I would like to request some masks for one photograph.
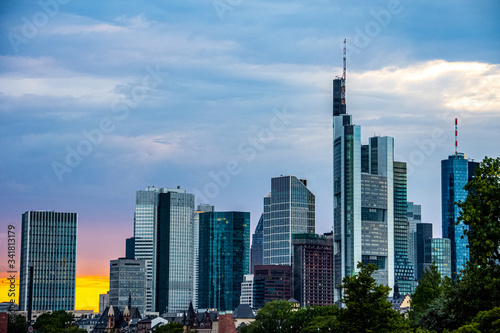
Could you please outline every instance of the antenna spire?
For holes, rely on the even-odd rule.
[[[341,81],[341,104],[344,105],[346,104],[345,94],[346,88],[345,84],[346,78],[346,39],[344,39],[343,58],[343,73]]]
[[[458,152],[458,120],[459,119],[455,118],[455,154],[459,153]]]

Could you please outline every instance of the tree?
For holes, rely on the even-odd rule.
[[[475,317],[470,324],[465,325],[452,332],[457,333],[476,332],[478,333],[483,332],[500,333],[500,307],[496,307],[491,310],[479,312]]]
[[[60,333],[70,331],[75,333],[79,332],[84,333],[87,331],[76,327],[70,327],[74,319],[74,315],[63,310],[59,310],[52,313],[45,313],[37,317],[36,323],[32,326],[39,332],[46,333]]]
[[[320,332],[324,331],[328,332],[328,328],[332,329],[333,327],[337,326],[338,321],[337,317],[340,310],[336,305],[331,305],[327,306],[316,306],[312,307],[308,306],[294,311],[290,320],[291,332],[296,333],[318,332],[318,328],[320,328]]]
[[[403,332],[406,328],[406,323],[402,315],[398,312],[392,309],[392,305],[386,300],[391,288],[387,286],[378,285],[372,276],[377,267],[371,263],[367,266],[358,262],[359,274],[352,276],[346,276],[343,280],[342,286],[345,290],[345,296],[342,301],[347,306],[339,314],[340,325],[342,332]]]
[[[169,323],[167,324],[161,325],[154,328],[153,333],[181,333],[183,332],[183,328],[182,324],[178,323]]]
[[[411,304],[411,310],[409,314],[410,319],[415,322],[415,324],[419,325],[422,318],[426,314],[430,304],[436,299],[443,296],[444,287],[442,278],[435,263],[430,266],[422,273],[422,277],[412,297]]]
[[[468,193],[466,201],[457,203],[461,210],[457,223],[462,223],[470,227],[463,233],[468,237],[471,261],[481,265],[486,265],[492,267],[497,266],[500,261],[500,158],[495,159],[486,157],[484,159],[475,170],[475,178],[468,182],[464,188]]]
[[[292,312],[295,304],[284,300],[277,300],[266,304],[263,308],[258,311],[256,316],[256,320],[251,328],[251,332],[262,333],[270,332],[279,333],[286,333],[290,332]]]
[[[27,324],[26,319],[24,316],[17,314],[9,314],[8,319],[8,332],[17,333],[25,333],[27,330]]]

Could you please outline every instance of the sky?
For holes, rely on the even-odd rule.
[[[440,161],[454,153],[454,118],[458,118],[458,150],[476,161],[500,155],[500,3],[494,0],[474,1],[387,0],[333,1],[220,0],[163,2],[50,0],[34,1],[5,0],[0,7],[0,205],[1,279],[7,270],[7,225],[17,227],[17,270],[19,266],[21,215],[28,210],[49,210],[79,213],[77,264],[77,308],[97,308],[99,292],[106,292],[109,261],[125,255],[125,239],[132,236],[136,191],[151,187],[180,187],[196,195],[197,203],[211,203],[219,211],[238,210],[251,212],[252,233],[262,212],[263,198],[270,190],[270,178],[289,174],[308,179],[308,187],[316,195],[316,232],[329,232],[333,223],[332,184],[332,79],[342,74],[342,41],[347,38],[347,107],[355,123],[362,126],[362,143],[374,135],[394,137],[396,159],[408,162],[408,200],[422,205],[423,222],[434,223],[434,237],[441,237]],[[6,282],[2,280],[0,301],[6,300]]]

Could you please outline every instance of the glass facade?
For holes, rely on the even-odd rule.
[[[157,310],[161,314],[167,312],[175,312],[186,311],[193,298],[193,240],[194,204],[195,199],[193,194],[186,193],[185,190],[175,189],[177,190],[170,190],[166,193],[159,193],[158,220],[157,268],[157,283],[156,287],[157,293]]]
[[[263,265],[263,215],[262,213],[259,220],[254,233],[252,236],[251,255],[251,259],[250,272],[253,274],[255,264],[256,265]]]
[[[361,170],[368,168],[369,160],[361,157],[361,127],[352,124],[352,116],[346,113],[346,106],[340,104],[341,88],[341,78],[333,80],[333,99],[334,103],[333,118],[333,174],[334,240],[334,267],[335,285],[334,298],[336,302],[343,297],[338,285],[342,283],[343,277],[354,275],[357,271],[357,263],[362,261],[361,184]],[[363,151],[369,150],[365,145]]]
[[[292,260],[292,254],[291,235],[295,233],[315,233],[315,197],[307,188],[307,181],[303,179],[299,179],[294,176],[283,176],[271,178],[271,192],[264,199],[263,230],[264,235],[263,244],[263,257],[264,265],[290,265]]]
[[[400,293],[404,295],[409,294],[413,294],[416,287],[416,283],[413,264],[409,258],[408,251],[409,225],[407,211],[407,167],[405,162],[394,161],[394,255],[394,265],[395,281],[398,285]]]
[[[122,312],[130,303],[131,307],[136,307],[142,315],[145,311],[146,281],[146,271],[145,260],[138,260],[123,258],[110,261],[110,276],[109,299],[109,305],[117,306]]]
[[[193,227],[193,279],[193,308],[198,310],[198,290],[199,286],[198,282],[199,262],[199,214],[206,212],[214,212],[214,206],[206,204],[198,205],[197,210],[194,214]]]
[[[135,241],[134,254],[135,259],[141,259],[145,260],[146,270],[146,311],[155,311],[156,293],[156,256],[157,236],[158,206],[159,194],[169,190],[165,188],[159,188],[148,186],[146,190],[136,192],[136,207],[134,217],[134,237]]]
[[[454,203],[465,200],[467,196],[467,191],[463,188],[473,176],[473,172],[469,172],[476,168],[477,163],[469,161],[465,158],[463,153],[457,153],[449,156],[447,160],[441,160],[441,179],[442,201],[442,232],[443,238],[449,238],[451,241],[451,254],[452,276],[455,280],[457,275],[469,259],[468,240],[463,231],[469,227],[462,223],[455,225],[460,212],[459,207]]]
[[[244,280],[244,275],[248,273],[250,249],[250,212],[206,212],[199,215],[199,276],[198,307],[204,309],[215,308],[220,311],[235,310],[240,303],[241,285]]]
[[[21,311],[27,311],[28,305],[29,273],[29,265],[33,264],[33,300],[32,307],[33,311],[46,310],[74,310],[75,298],[76,266],[77,232],[77,214],[48,211],[28,211],[22,215],[21,248],[20,283],[19,302]]]
[[[418,263],[417,256],[417,224],[421,223],[421,205],[414,204],[413,202],[407,202],[407,213],[409,233],[408,244],[408,254],[409,258],[413,265],[414,275],[415,279],[417,279],[417,261]]]
[[[425,262],[424,267],[426,268],[433,263],[435,263],[442,277],[446,276],[451,277],[452,272],[451,267],[451,243],[450,239],[444,238],[431,238],[424,241],[424,260]]]
[[[417,223],[416,241],[417,247],[416,246],[417,258],[417,279],[420,280],[422,276],[423,270],[425,267],[425,252],[424,245],[426,240],[432,238],[432,223]]]

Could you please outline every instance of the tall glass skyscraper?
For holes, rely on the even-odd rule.
[[[29,266],[33,264],[33,300],[32,307],[33,311],[44,310],[74,310],[75,300],[76,265],[77,235],[77,214],[51,211],[28,211],[22,215],[21,250],[20,284],[19,301],[21,311],[28,311],[29,283]]]
[[[198,310],[198,290],[199,286],[198,282],[199,262],[199,214],[206,212],[214,212],[214,206],[206,204],[202,204],[198,205],[197,209],[194,213],[193,230],[193,308]]]
[[[416,287],[417,283],[414,276],[414,267],[409,258],[408,251],[409,227],[407,212],[407,167],[405,162],[394,161],[394,244],[395,258],[394,263],[395,281],[398,285],[400,293],[404,295],[413,293]]]
[[[342,279],[346,276],[351,276],[358,272],[357,264],[362,261],[361,206],[361,126],[353,124],[351,115],[347,114],[346,105],[341,103],[341,78],[336,78],[333,82],[333,189],[334,225],[334,247],[335,301],[342,298],[341,291],[338,285],[342,283]]]
[[[231,212],[207,212],[199,214],[199,229],[200,233],[199,244],[199,276],[198,307],[204,309],[215,308],[220,311],[233,310],[237,308],[240,302],[241,290],[241,285],[244,280],[244,276],[248,273],[250,250],[250,212]]]
[[[136,191],[136,207],[134,217],[134,232],[135,246],[134,251],[135,259],[141,259],[145,260],[146,268],[146,311],[156,311],[156,267],[158,211],[159,194],[168,192],[169,188],[157,188],[153,186],[148,186],[146,190]]]
[[[253,274],[255,264],[256,265],[263,265],[263,213],[261,216],[256,227],[254,234],[252,235],[251,256],[250,272]]]
[[[194,269],[193,256],[193,251],[194,195],[179,189],[159,194],[157,241],[157,279],[156,283],[157,297],[157,311],[161,313],[169,312],[186,311],[193,298],[193,273]]]
[[[462,223],[455,225],[460,212],[459,208],[455,203],[459,201],[465,201],[468,193],[464,188],[468,181],[472,179],[477,162],[470,161],[466,159],[463,153],[455,153],[454,155],[450,155],[447,160],[441,160],[441,179],[442,201],[442,237],[451,239],[451,266],[453,279],[456,279],[457,275],[469,259],[468,238],[464,234],[464,230],[469,228]]]
[[[347,113],[346,106],[342,101],[343,78],[336,78],[333,82],[333,155],[334,257],[335,267],[335,302],[343,297],[342,291],[338,286],[345,276],[352,276],[358,272],[357,266],[359,262],[375,264],[378,268],[374,275],[377,283],[394,287],[394,257],[395,253],[394,244],[394,192],[395,188],[394,179],[394,140],[390,137],[370,137],[368,145],[361,145],[361,126],[352,124],[352,116]]]
[[[291,265],[292,259],[292,239],[291,235],[295,233],[315,233],[315,197],[307,187],[307,180],[298,178],[294,176],[280,176],[271,179],[271,192],[264,197],[263,232],[264,237],[263,244],[264,249],[263,256],[264,265]]]

